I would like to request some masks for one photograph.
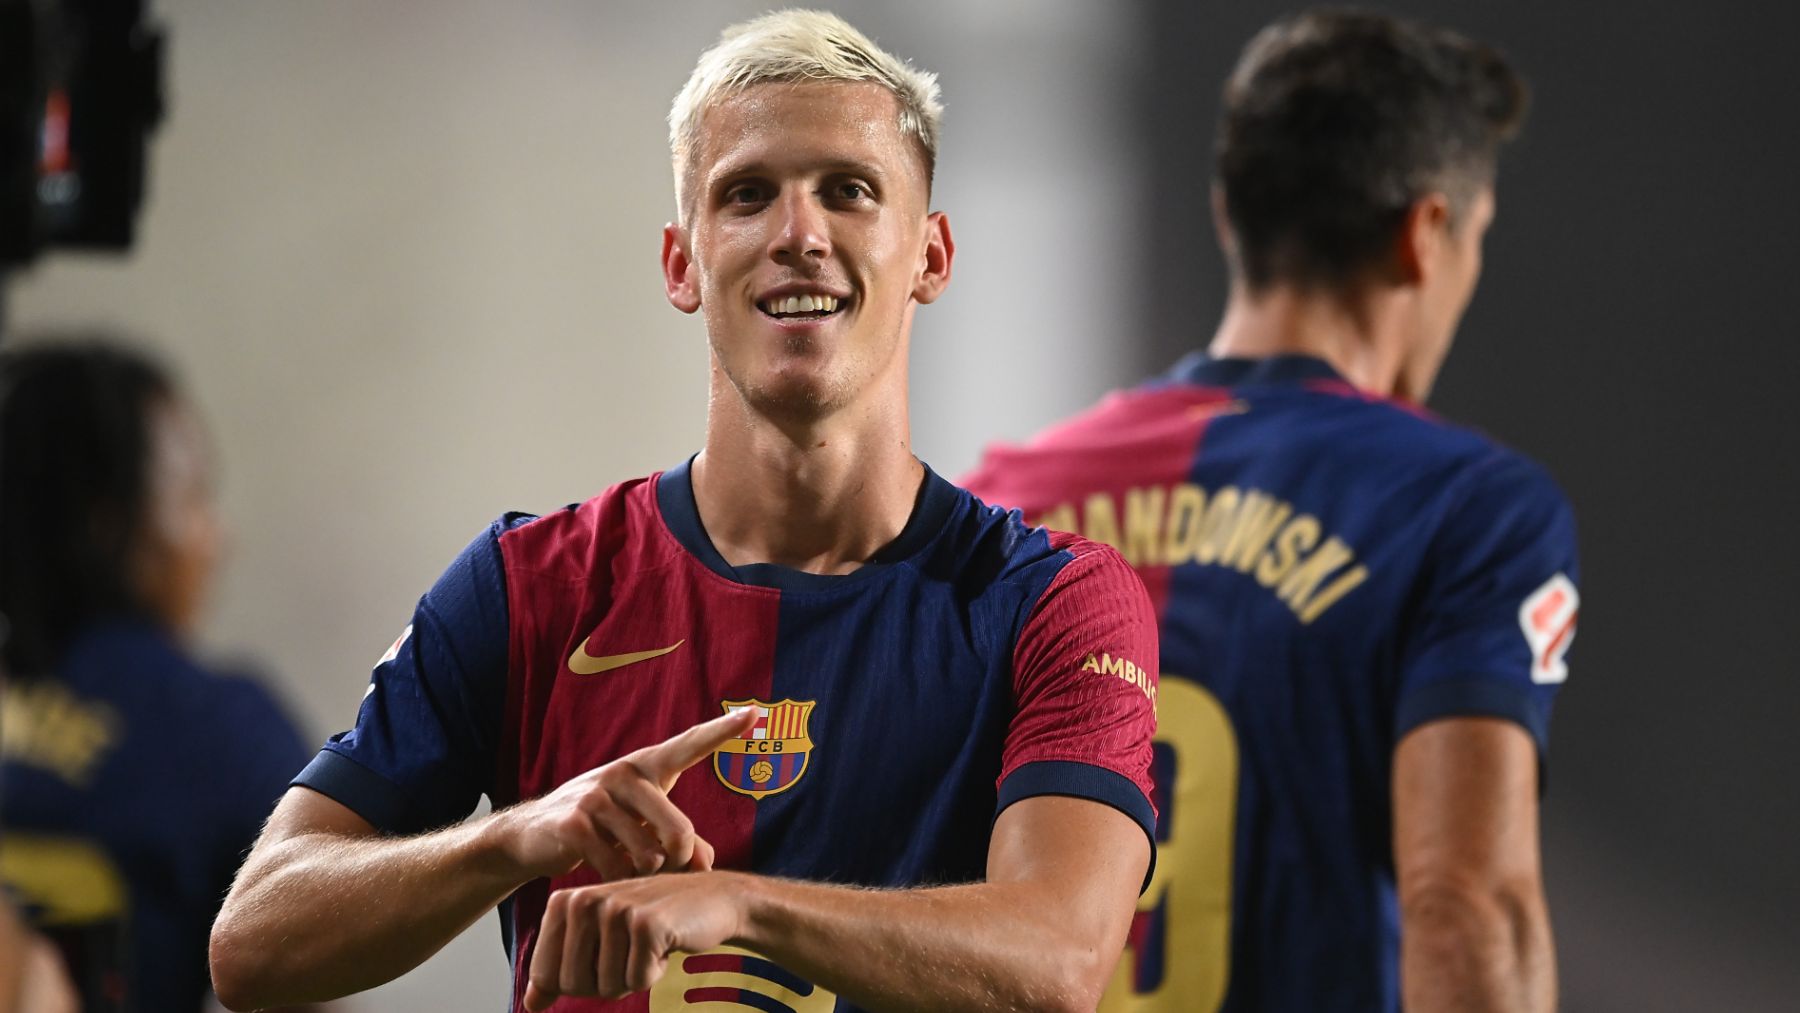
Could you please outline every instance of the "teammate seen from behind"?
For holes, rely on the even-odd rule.
[[[936,84],[829,15],[789,10],[736,27],[704,55],[670,115],[680,215],[661,242],[667,297],[682,312],[702,314],[712,353],[706,449],[689,461],[541,518],[508,515],[478,536],[420,602],[411,625],[377,668],[353,729],[331,740],[282,801],[234,886],[212,937],[218,991],[235,1009],[346,994],[403,974],[497,904],[514,971],[514,1008],[669,1010],[719,1003],[762,1009],[1091,1009],[1117,959],[1152,857],[1149,782],[1155,677],[1154,617],[1140,581],[1113,549],[1028,527],[934,475],[909,450],[906,356],[913,313],[949,284],[954,249],[947,219],[927,206],[940,117]],[[485,792],[497,811],[459,824]]]
[[[254,681],[211,671],[195,659],[191,650],[222,556],[223,530],[215,505],[211,447],[196,410],[162,367],[125,346],[84,340],[30,343],[0,353],[0,666],[7,675],[0,706],[0,878],[34,928],[55,943],[87,1012],[197,1013],[208,1004],[207,938],[219,901],[263,821],[309,754],[298,732],[273,698]]]
[[[1539,866],[1538,797],[1551,699],[1562,680],[1577,609],[1574,527],[1565,499],[1539,466],[1420,410],[1478,280],[1483,236],[1493,216],[1496,153],[1523,117],[1524,86],[1494,50],[1443,30],[1369,14],[1319,11],[1276,22],[1250,42],[1226,87],[1217,140],[1215,215],[1233,273],[1229,302],[1208,350],[1017,447],[995,447],[966,484],[989,501],[1020,507],[1030,519],[1118,546],[1144,577],[1161,617],[1163,679],[1155,762],[1161,858],[1104,1010],[1546,1010],[1555,1004],[1554,959]]]

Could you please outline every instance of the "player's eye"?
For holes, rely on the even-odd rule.
[[[769,198],[766,189],[760,184],[740,184],[729,189],[725,197],[726,203],[740,206],[751,205],[765,202]]]
[[[847,201],[857,201],[871,198],[872,194],[868,187],[860,182],[848,181],[835,184],[830,188],[830,193],[837,199]]]

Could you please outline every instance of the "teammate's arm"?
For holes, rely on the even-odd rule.
[[[542,876],[560,875],[585,862],[609,881],[665,869],[711,868],[712,850],[666,795],[681,772],[748,728],[754,711],[730,713],[576,777],[547,795],[444,830],[408,837],[385,837],[357,813],[322,794],[300,786],[287,792],[243,866],[212,930],[210,956],[215,992],[231,1010],[328,1000],[379,985],[418,965],[520,886]]]
[[[1143,827],[1111,806],[1079,798],[1039,795],[1008,806],[995,822],[985,882],[959,886],[882,891],[789,881],[730,872],[660,877],[561,891],[551,897],[530,971],[527,1009],[543,1009],[561,994],[618,996],[648,988],[661,976],[672,951],[699,952],[729,943],[750,949],[865,1009],[1092,1011],[1119,957],[1151,855]]]
[[[1556,992],[1554,956],[1542,881],[1538,828],[1538,754],[1531,736],[1516,723],[1494,718],[1447,718],[1422,725],[1405,736],[1395,751],[1393,779],[1395,857],[1402,914],[1402,980],[1404,1007],[1410,1011],[1546,1011],[1554,1009]]]

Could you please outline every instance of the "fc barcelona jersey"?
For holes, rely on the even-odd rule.
[[[1161,856],[1104,1011],[1398,1010],[1398,918],[1391,836],[1390,758],[1401,737],[1427,721],[1459,714],[1516,721],[1544,751],[1551,699],[1564,677],[1577,606],[1574,524],[1563,496],[1539,467],[1487,440],[1409,407],[1363,395],[1316,358],[1214,359],[1194,355],[1158,381],[1117,395],[1024,446],[993,448],[966,485],[991,502],[1020,508],[1036,522],[1117,546],[1146,580],[1161,625],[1161,722],[1154,753]]]
[[[544,517],[505,516],[472,542],[418,605],[411,626],[376,668],[353,729],[332,738],[296,782],[337,799],[387,833],[413,833],[462,820],[485,793],[497,807],[544,794],[577,775],[735,708],[755,708],[755,726],[681,777],[669,796],[716,850],[716,867],[833,883],[888,887],[981,880],[995,815],[1016,800],[1047,794],[1081,797],[1122,810],[1153,839],[1156,816],[1148,795],[1157,682],[1154,616],[1140,580],[1111,547],[1031,527],[928,472],[908,524],[873,560],[848,575],[820,576],[770,564],[731,567],[706,538],[686,464]],[[660,1011],[732,1008],[808,1013],[853,1007],[754,954],[733,951],[685,956],[652,991],[616,1001],[563,999],[557,1009]],[[513,971],[513,1006],[520,1009],[532,947],[550,891],[597,881],[588,868],[520,888],[500,911]]]

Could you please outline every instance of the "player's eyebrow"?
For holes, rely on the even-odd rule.
[[[848,175],[863,179],[878,187],[887,182],[889,175],[876,163],[849,156],[842,156],[821,161],[810,167],[828,176]],[[748,178],[773,178],[782,174],[776,165],[765,159],[755,159],[737,163],[728,162],[716,168],[707,181],[709,191],[727,183]]]

